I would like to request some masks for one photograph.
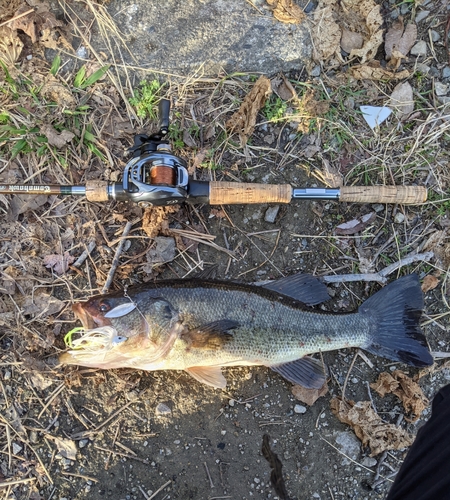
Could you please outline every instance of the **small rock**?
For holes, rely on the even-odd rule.
[[[355,107],[355,101],[353,97],[347,97],[344,103],[345,108],[350,109],[354,109]]]
[[[417,71],[424,75],[428,74],[430,70],[430,66],[427,65],[423,63],[418,63],[416,66]],[[450,68],[449,69],[450,71]],[[450,77],[450,74],[449,75]]]
[[[16,455],[24,448],[18,444],[14,442],[12,444],[13,454],[17,454]]]
[[[363,465],[367,467],[372,467],[376,465],[377,464],[377,460],[375,458],[371,457],[364,457],[364,458],[361,463]]]
[[[448,104],[450,101],[450,97],[446,96],[438,96],[438,101],[442,104]]]
[[[390,17],[394,20],[396,20],[399,16],[399,10],[396,8],[394,8],[391,13],[391,16]]]
[[[373,210],[377,213],[379,213],[383,211],[385,207],[383,204],[376,204],[372,205]]]
[[[78,442],[79,448],[83,448],[88,444],[89,440],[87,439],[82,439]]]
[[[415,22],[416,24],[422,21],[427,18],[430,13],[430,11],[426,10],[422,10],[424,11],[419,12],[415,18]]]
[[[316,65],[310,72],[310,76],[312,77],[316,77],[320,76],[321,72],[321,68],[320,65]]]
[[[440,72],[436,67],[432,66],[430,68],[429,76],[436,78],[439,78],[440,76]]]
[[[421,40],[415,44],[412,48],[410,52],[411,55],[416,56],[426,56],[427,54],[427,45],[425,41]]]
[[[399,224],[404,222],[405,218],[404,214],[401,212],[397,212],[394,218],[394,221]]]
[[[356,435],[350,432],[343,431],[336,434],[336,443],[341,452],[348,457],[354,460],[357,460],[360,452],[360,442],[356,436]],[[345,457],[342,462],[343,465],[348,465],[352,462]]]
[[[266,210],[265,217],[264,216],[265,221],[270,223],[274,223],[280,208],[280,206],[278,205],[274,205],[276,206],[270,207]]]
[[[228,406],[234,407],[235,405],[235,401],[234,399],[230,399],[228,403],[230,405]]]
[[[442,71],[442,77],[445,79],[450,78],[450,68],[449,66],[445,66]]]
[[[36,431],[32,430],[30,433],[29,438],[32,443],[35,444],[38,442],[38,435]]]
[[[430,30],[429,33],[432,41],[435,42],[439,41],[440,37],[440,35],[437,31],[433,30]]]
[[[448,85],[442,83],[438,81],[436,81],[435,84],[435,92],[437,96],[443,96],[447,94],[448,90]]]
[[[157,406],[155,411],[156,415],[163,416],[167,416],[171,414],[172,412],[171,408],[167,405],[163,403],[159,403]]]
[[[298,414],[302,414],[306,413],[307,409],[306,407],[298,404],[296,404],[294,408],[294,412]]]

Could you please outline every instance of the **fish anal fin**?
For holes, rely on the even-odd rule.
[[[209,349],[217,349],[222,347],[227,342],[233,338],[233,334],[228,331],[238,326],[237,322],[230,320],[221,320],[213,322],[183,332],[182,337],[188,344],[190,348]]]
[[[326,376],[324,371],[324,367],[321,361],[307,356],[306,356],[297,360],[274,366],[270,366],[271,369],[281,375],[287,380],[295,384],[299,384],[306,388],[313,389],[318,389],[322,387],[326,380]]]
[[[316,278],[308,274],[296,274],[291,276],[285,277],[264,285],[262,287],[282,294],[304,303],[309,306],[316,305],[329,300],[330,297],[328,293],[326,285],[321,282]]]
[[[202,383],[212,387],[221,389],[225,388],[227,383],[225,378],[223,375],[220,367],[202,366],[197,366],[195,367],[186,368],[185,371],[198,381]]]

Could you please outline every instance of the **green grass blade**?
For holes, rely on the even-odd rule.
[[[80,88],[84,89],[94,84],[95,83],[104,76],[109,69],[110,65],[108,65],[102,67],[96,71],[90,76],[81,84]]]
[[[73,85],[73,86],[77,88],[81,88],[81,86],[84,80],[85,80],[86,70],[86,68],[84,64],[77,73],[74,80]]]
[[[50,71],[50,73],[54,76],[57,74],[60,68],[61,64],[61,58],[58,53],[54,59],[53,60],[52,65]]]

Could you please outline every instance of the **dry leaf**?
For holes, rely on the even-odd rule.
[[[365,215],[360,218],[349,221],[336,226],[335,230],[336,234],[341,235],[351,235],[360,232],[366,228],[371,222],[375,220],[376,216],[376,212],[372,212]]]
[[[34,43],[38,41],[40,37],[40,33],[47,29],[50,29],[55,27],[62,26],[62,22],[57,20],[53,13],[49,12],[47,3],[39,3],[34,11],[17,19],[12,20],[9,24],[10,29],[20,29],[30,36],[32,42]],[[14,16],[19,16],[30,10],[30,6],[25,3],[15,12]]]
[[[41,132],[47,137],[49,144],[56,147],[60,149],[65,146],[76,136],[74,134],[68,130],[63,130],[60,134],[50,125],[45,125],[41,128]]]
[[[398,116],[400,119],[405,117],[411,114],[414,109],[413,90],[409,82],[404,82],[397,84],[392,93],[388,104],[397,111]]]
[[[423,293],[427,293],[428,291],[432,290],[437,287],[439,283],[439,279],[436,277],[432,275],[428,275],[424,277],[421,288],[422,288]]]
[[[329,65],[336,66],[343,62],[340,52],[341,48],[341,41],[349,50],[350,58],[359,57],[362,64],[373,59],[383,41],[382,18],[380,11],[380,6],[376,4],[374,0],[328,0],[321,0],[314,13],[312,34],[314,51],[314,58],[319,61],[329,61]]]
[[[43,260],[44,264],[47,268],[51,268],[56,274],[60,275],[65,273],[69,269],[69,265],[75,261],[75,258],[65,251],[64,255],[58,254],[52,254],[44,256]]]
[[[46,436],[54,441],[60,455],[65,458],[75,461],[76,459],[77,447],[74,441],[70,439],[66,438],[61,438],[48,435]]]
[[[172,213],[176,213],[179,209],[179,205],[176,206],[158,207],[154,207],[146,208],[143,215],[142,224],[142,230],[146,233],[148,237],[153,238],[160,234],[167,234],[169,227],[168,215]]]
[[[333,8],[336,4],[336,0],[322,0],[315,9],[313,19],[314,24],[311,31],[313,42],[313,56],[316,61],[327,61],[331,59],[330,65],[335,66],[344,61],[340,54],[340,42],[342,33],[341,29],[336,21]],[[337,57],[337,61],[332,58]]]
[[[256,82],[250,92],[245,97],[238,111],[234,113],[226,123],[226,129],[232,133],[238,133],[240,138],[241,146],[245,146],[249,137],[253,132],[256,122],[257,113],[264,105],[267,99],[270,95],[272,91],[270,81],[267,77],[261,76]]]
[[[385,45],[386,61],[396,56],[393,52],[395,50],[405,58],[416,41],[417,37],[417,25],[409,23],[404,27],[403,19],[400,17],[392,26],[388,31],[385,38]]]
[[[410,75],[409,71],[405,70],[397,73],[382,68],[379,62],[374,60],[367,64],[363,65],[358,65],[354,66],[349,69],[351,76],[357,79],[362,80],[366,79],[371,80],[381,80],[400,79],[404,79],[409,77]]]
[[[46,317],[54,315],[61,311],[65,305],[62,301],[46,293],[39,294],[34,294],[31,296],[26,297],[24,302],[22,306],[22,313],[26,315],[38,315],[41,317]]]
[[[271,85],[273,92],[279,96],[282,100],[287,101],[294,99],[298,99],[298,96],[294,88],[291,83],[287,79],[284,74],[281,73],[271,80]]]
[[[411,445],[414,438],[402,429],[392,424],[388,424],[382,421],[382,420],[373,409],[370,401],[362,401],[355,403],[352,401],[344,401],[336,397],[331,400],[330,405],[333,412],[341,422],[350,425],[364,446],[369,446],[371,451],[370,456],[375,456],[387,450],[394,450],[403,449]]]
[[[393,393],[401,400],[404,407],[407,412],[412,414],[413,418],[412,421],[417,420],[420,416],[424,409],[428,407],[429,402],[419,385],[404,373],[400,370],[396,370],[391,374],[386,372],[380,373],[378,380],[370,385],[371,387],[383,397],[389,393]]]
[[[340,43],[341,47],[345,52],[349,53],[355,49],[361,49],[363,45],[364,39],[360,33],[356,33],[346,29],[343,29]]]
[[[326,381],[323,386],[319,389],[308,389],[300,385],[293,385],[291,391],[295,398],[304,403],[310,406],[314,404],[317,399],[325,395],[328,391],[328,387]]]
[[[0,59],[8,66],[13,66],[19,57],[23,47],[23,43],[17,35],[17,31],[9,28],[3,25],[0,29]]]
[[[285,23],[298,24],[302,22],[306,17],[305,13],[303,11],[293,0],[267,0],[267,3],[271,6],[274,17],[278,20]]]

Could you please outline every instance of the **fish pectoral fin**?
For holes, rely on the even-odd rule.
[[[317,305],[330,299],[326,285],[311,275],[307,274],[295,274],[295,275],[282,278],[262,286],[265,288],[280,293],[302,302],[308,306]]]
[[[237,327],[238,323],[231,320],[221,320],[213,322],[186,331],[182,333],[182,338],[188,343],[190,348],[211,349],[217,349],[222,347],[227,342],[233,338],[233,334],[228,331]]]
[[[225,388],[227,383],[225,378],[223,375],[220,367],[202,366],[198,366],[194,367],[186,368],[185,371],[198,381],[212,387],[221,389]]]
[[[324,385],[326,378],[324,367],[321,361],[307,356],[306,356],[297,360],[274,366],[270,366],[271,369],[281,375],[287,380],[295,384],[299,384],[308,389],[319,389]]]

